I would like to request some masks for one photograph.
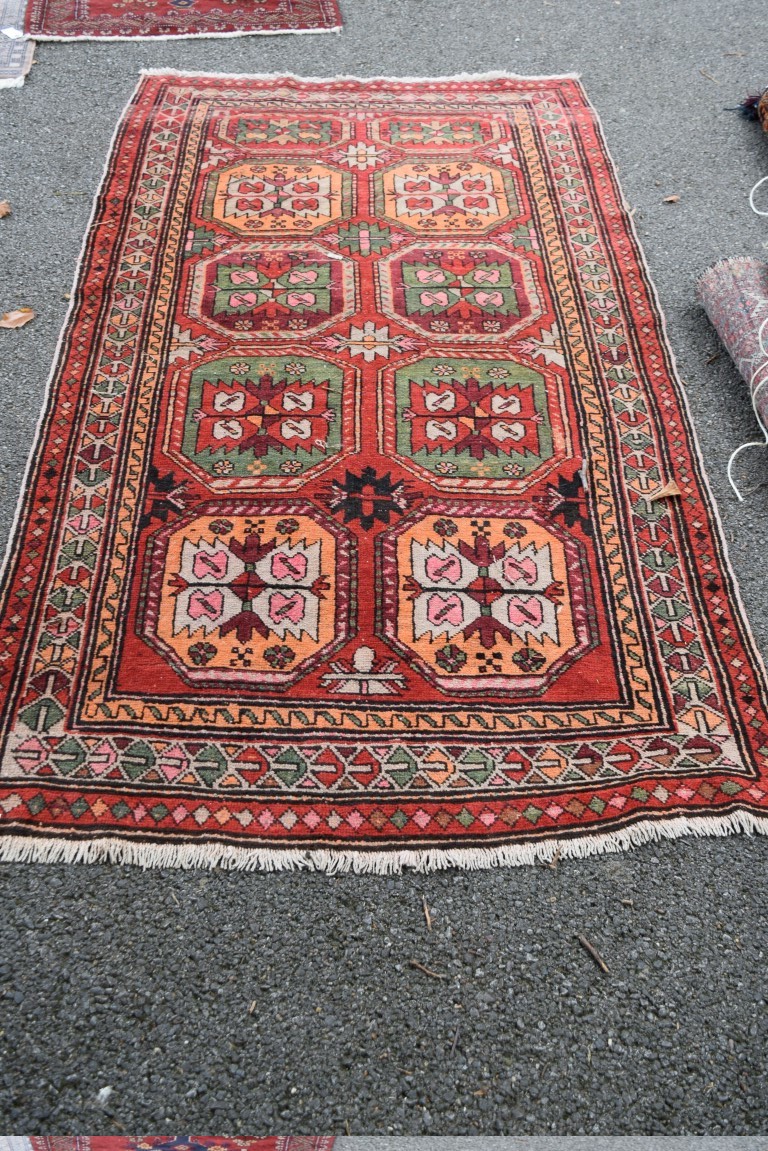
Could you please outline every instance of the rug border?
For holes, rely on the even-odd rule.
[[[612,831],[477,848],[433,848],[373,850],[362,847],[333,849],[240,847],[222,843],[152,842],[109,836],[74,838],[71,832],[60,836],[21,831],[0,836],[0,862],[127,864],[147,868],[214,869],[273,872],[303,870],[332,874],[345,873],[387,875],[405,871],[430,872],[444,869],[483,870],[503,866],[517,866],[614,853],[648,844],[685,837],[722,837],[736,833],[768,835],[768,819],[736,803],[727,815],[677,816],[664,820],[640,817],[637,822]],[[529,76],[504,70],[436,76],[304,76],[294,73],[221,73],[159,68],[142,70],[112,134],[75,267],[71,295],[45,387],[43,404],[24,473],[0,571],[1,584],[12,557],[16,534],[25,509],[28,479],[35,465],[42,435],[55,401],[54,388],[61,351],[76,304],[76,288],[91,231],[110,169],[114,148],[146,76],[158,76],[232,80],[295,81],[306,84],[327,84],[331,82],[423,84],[498,80],[547,81],[575,80],[592,115],[611,171],[643,277],[658,318],[673,388],[680,404],[700,482],[709,504],[746,647],[764,681],[768,678],[765,663],[755,641],[728,551],[723,523],[711,487],[686,392],[680,378],[676,358],[669,339],[666,318],[639,237],[632,212],[619,179],[619,170],[606,141],[602,122],[577,72]]]
[[[67,296],[69,301],[55,346],[50,370],[43,389],[42,405],[35,427],[32,442],[21,479],[21,485],[2,560],[0,564],[0,592],[4,584],[8,566],[12,560],[16,535],[24,512],[30,475],[36,463],[45,425],[54,408],[55,396],[54,386],[58,373],[59,359],[65,339],[68,334],[70,323],[78,303],[76,292],[91,230],[95,221],[102,193],[105,189],[114,149],[128,114],[140,89],[142,80],[141,74],[122,110],[109,139],[107,152],[92,202],[76,261],[73,276]]]
[[[724,569],[731,582],[730,592],[736,606],[744,644],[765,687],[768,688],[768,660],[764,658],[758,646],[742,596],[739,581],[731,560],[725,528],[709,477],[702,447],[699,440],[690,400],[690,393],[682,381],[676,356],[670,340],[667,321],[635,222],[634,209],[627,200],[619,176],[619,168],[608,145],[600,116],[581,83],[577,78],[586,102],[593,115],[603,150],[610,163],[612,178],[619,195],[640,267],[661,328],[662,346],[669,361],[671,382],[681,409],[691,447],[691,455],[697,467],[697,479],[708,501],[708,506],[716,528],[716,542],[721,550]],[[694,296],[700,277],[696,277],[693,284]]]
[[[24,33],[26,41],[65,43],[90,42],[98,43],[115,42],[160,41],[169,40],[239,38],[250,36],[317,35],[330,33],[341,34],[344,25],[339,24],[327,27],[300,29],[295,28],[238,30],[227,32],[212,32],[165,34],[145,34],[130,36],[107,35],[99,36],[80,35],[76,36],[58,36],[37,32]],[[203,73],[190,72],[189,75],[203,75]],[[157,73],[166,73],[161,68]],[[141,75],[147,74],[143,70]]]
[[[137,866],[145,870],[154,868],[197,869],[258,872],[307,871],[327,874],[390,875],[406,872],[428,873],[451,868],[474,870],[552,863],[564,859],[584,859],[599,855],[612,854],[654,843],[691,836],[699,838],[720,837],[736,834],[768,836],[768,817],[756,816],[745,808],[735,808],[729,815],[681,817],[655,821],[642,817],[636,824],[603,833],[480,848],[367,850],[362,848],[328,850],[243,847],[213,843],[149,843],[114,837],[83,839],[19,834],[0,836],[0,863],[86,864],[105,863]]]

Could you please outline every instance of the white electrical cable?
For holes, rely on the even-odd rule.
[[[739,501],[744,502],[743,498],[732,476],[732,467],[740,453],[747,448],[768,446],[768,431],[759,413],[757,403],[758,397],[764,388],[768,387],[768,352],[764,340],[764,335],[768,322],[768,314],[761,323],[758,335],[759,348],[764,358],[752,374],[748,382],[756,418],[764,437],[762,441],[753,441],[742,444],[730,456],[727,467],[727,473],[729,481]],[[759,374],[766,372],[765,378],[759,381],[753,392],[752,387]],[[757,214],[768,215],[768,212]],[[768,180],[768,176],[763,179]]]
[[[755,214],[764,217],[768,217],[768,210],[762,211],[755,206],[754,198],[755,194],[760,187],[768,181],[768,176],[763,176],[753,187],[749,196],[749,204]]]

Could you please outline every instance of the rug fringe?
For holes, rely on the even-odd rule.
[[[541,81],[581,80],[581,73],[566,73],[543,75],[514,73],[502,70],[497,70],[479,73],[461,73],[437,76],[405,76],[377,75],[365,76],[346,74],[338,74],[331,76],[308,76],[290,72],[252,73],[225,73],[194,70],[180,70],[169,68],[141,69],[140,76],[164,76],[186,78],[274,81],[289,80],[312,84],[326,84],[334,82],[356,82],[364,84],[379,82],[398,84],[423,83],[421,84],[495,80],[499,79]]]
[[[743,256],[727,257],[721,258],[711,264],[701,273],[696,282],[697,296],[698,294],[699,286],[711,277],[715,273],[725,268],[736,267],[742,269],[758,263],[766,262],[760,256],[744,255]]]
[[[300,29],[291,28],[263,30],[256,29],[248,30],[237,30],[229,32],[212,32],[165,34],[149,35],[143,34],[130,36],[108,35],[90,36],[86,35],[70,36],[62,36],[50,35],[37,32],[26,34],[25,38],[41,42],[57,42],[64,43],[85,42],[132,42],[148,40],[156,41],[196,39],[208,39],[237,38],[249,36],[307,35],[332,33],[341,34],[342,25],[328,27]]]
[[[383,851],[359,849],[289,849],[246,847],[217,843],[148,843],[116,838],[68,839],[9,834],[0,838],[0,863],[114,863],[149,868],[210,869],[274,872],[283,871],[313,871],[327,874],[392,875],[408,870],[424,873],[451,868],[463,870],[485,870],[497,867],[542,864],[558,859],[580,859],[636,848],[646,844],[686,837],[723,837],[734,833],[768,835],[768,817],[757,816],[745,809],[737,809],[724,816],[673,817],[664,821],[644,820],[633,825],[593,835],[482,847],[430,848]]]

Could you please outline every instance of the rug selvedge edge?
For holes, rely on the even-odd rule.
[[[586,106],[591,112],[602,149],[609,163],[608,174],[620,200],[624,223],[659,329],[659,346],[668,370],[668,377],[682,416],[697,483],[703,497],[702,502],[710,518],[710,531],[714,542],[717,546],[719,565],[729,582],[728,593],[735,608],[734,621],[739,629],[741,641],[753,661],[758,685],[762,691],[762,703],[768,710],[768,661],[759,649],[741,593],[740,584],[729,554],[727,538],[723,520],[708,473],[703,450],[696,427],[689,393],[682,381],[676,355],[670,339],[667,318],[641,242],[632,208],[627,200],[619,175],[619,170],[609,146],[600,115],[594,106],[579,77],[574,77],[582,92]]]
[[[116,145],[132,108],[142,88],[142,77],[140,74],[111,134],[106,155],[92,200],[82,240],[80,244],[68,293],[68,303],[52,355],[51,365],[43,387],[42,402],[25,465],[20,481],[19,493],[0,561],[0,614],[5,609],[5,597],[11,591],[8,576],[28,498],[31,494],[30,482],[36,469],[43,465],[37,454],[43,446],[47,422],[54,411],[58,395],[56,386],[63,366],[61,356],[66,341],[74,327],[74,320],[80,304],[77,290],[80,285],[81,274],[90,243],[92,228],[97,219],[102,195],[107,187]]]
[[[462,870],[487,870],[503,866],[523,866],[612,854],[652,844],[687,838],[720,838],[735,834],[768,836],[768,817],[759,816],[742,806],[723,816],[671,816],[665,820],[641,818],[631,826],[595,834],[576,832],[570,837],[547,838],[531,843],[476,847],[373,850],[346,847],[329,850],[308,847],[287,849],[246,847],[206,843],[145,843],[124,839],[97,837],[90,839],[59,838],[32,834],[0,835],[0,863],[43,863],[127,864],[146,869],[162,868],[248,871],[252,872],[309,871],[327,874],[388,875],[409,871],[428,873],[451,868]]]

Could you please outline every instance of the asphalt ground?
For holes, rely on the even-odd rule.
[[[731,838],[660,843],[617,856],[489,872],[376,877],[151,871],[105,866],[0,866],[0,1129],[17,1133],[269,1133],[595,1135],[758,1135],[768,1127],[766,992],[768,839]],[[15,208],[0,230],[0,310],[26,303],[39,314],[27,329],[0,333],[0,530],[10,524],[90,208],[114,126],[143,66],[215,71],[434,75],[502,69],[527,75],[579,71],[601,117],[663,306],[749,617],[764,654],[768,651],[767,504],[765,487],[739,505],[724,480],[729,453],[757,433],[744,388],[718,341],[694,300],[694,278],[715,257],[766,252],[768,226],[747,208],[748,189],[768,170],[768,137],[726,109],[768,81],[764,5],[751,0],[344,0],[343,35],[40,46],[26,87],[0,93],[1,193]],[[768,451],[742,460],[746,484],[768,481]],[[603,975],[574,940],[582,932],[598,946],[611,970]],[[437,981],[408,966],[414,958],[449,977]],[[434,930],[426,932],[421,898],[432,908]],[[103,1106],[96,1093],[113,1088]]]
[[[551,1136],[493,1137],[493,1143],[487,1137],[405,1136],[342,1136],[334,1143],[334,1151],[656,1151],[659,1145],[657,1140],[649,1136],[624,1137],[576,1136],[567,1137]],[[768,1137],[680,1137],[668,1136],[662,1151],[767,1151]]]

